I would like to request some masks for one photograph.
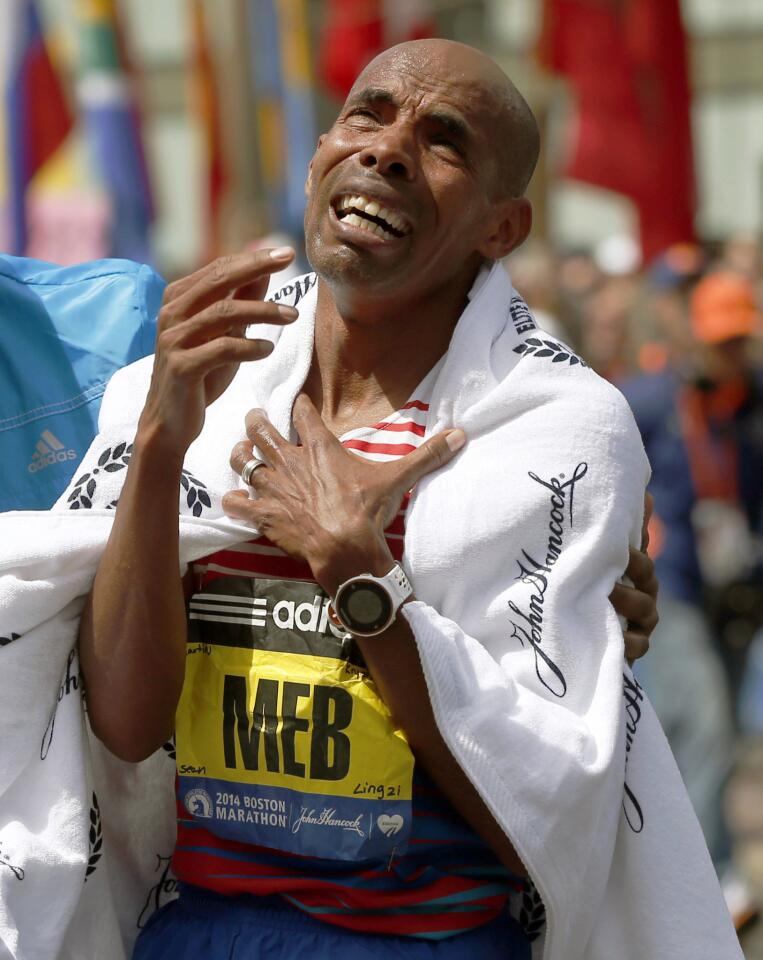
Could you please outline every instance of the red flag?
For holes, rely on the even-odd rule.
[[[383,34],[382,21],[380,13],[381,0],[364,0],[360,3],[355,0],[329,0],[320,59],[320,71],[326,86],[334,95],[342,99],[346,96],[359,72],[381,48]]]
[[[628,32],[630,47],[636,68],[637,86],[651,144],[653,165],[648,175],[640,208],[641,227],[647,258],[676,243],[695,240],[694,217],[696,202],[696,186],[691,125],[691,95],[689,82],[687,42],[682,20],[679,0],[632,0],[629,13]]]
[[[576,100],[576,112],[570,133],[569,156],[564,175],[630,196],[638,209],[644,258],[650,259],[671,244],[694,239],[695,184],[690,123],[690,101],[685,34],[681,20],[679,0],[546,0],[544,31],[541,42],[541,57],[550,69],[568,77]]]
[[[435,25],[428,0],[328,0],[326,26],[324,31],[319,68],[326,87],[336,96],[344,100],[359,73],[373,57],[387,47],[406,40],[418,39],[434,35]]]

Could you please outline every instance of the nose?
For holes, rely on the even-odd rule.
[[[382,129],[370,144],[359,153],[359,160],[362,166],[373,169],[382,176],[391,176],[411,181],[415,175],[416,165],[413,138],[402,124],[391,124]]]

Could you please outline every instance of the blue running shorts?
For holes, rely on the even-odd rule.
[[[181,884],[180,898],[164,906],[152,915],[138,939],[132,960],[345,960],[474,960],[530,960],[530,946],[517,924],[506,914],[475,930],[438,941],[407,937],[357,933],[317,920],[278,897],[226,896]]]

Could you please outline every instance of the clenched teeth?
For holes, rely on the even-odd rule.
[[[350,213],[342,218],[342,222],[365,230],[381,237],[389,237],[390,233],[381,226],[354,213]]]
[[[370,227],[376,226],[381,231],[378,235],[383,235],[385,226],[399,235],[406,234],[409,230],[405,220],[396,212],[381,205],[376,201],[360,195],[342,197],[337,207],[338,213],[352,209],[383,221],[383,225],[372,223],[354,213],[348,214],[342,218],[346,222],[359,225],[353,221],[360,221],[363,226]]]

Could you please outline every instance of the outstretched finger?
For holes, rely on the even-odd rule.
[[[249,411],[245,418],[245,424],[247,437],[260,452],[263,459],[272,466],[283,464],[285,460],[285,451],[292,446],[272,424],[267,417],[264,410],[256,408]]]
[[[253,501],[245,491],[239,490],[227,492],[222,499],[221,505],[224,512],[228,517],[246,522],[256,526],[257,524],[257,512],[256,501]]]
[[[235,296],[239,290],[247,290],[246,299],[252,299],[255,292],[258,298],[265,296],[270,274],[282,269],[294,258],[293,248],[284,247],[272,250],[268,249],[225,256],[217,259],[198,272],[193,283],[184,286],[181,292],[171,301],[173,313],[183,317],[190,317],[218,300]]]
[[[294,307],[267,302],[239,302],[229,299],[217,301],[195,316],[174,328],[171,335],[174,343],[186,348],[213,339],[218,336],[228,334],[244,337],[248,327],[258,324],[286,325],[295,321],[300,314]]]
[[[180,278],[167,285],[164,292],[162,304],[167,305],[175,301],[181,295],[212,273],[219,270],[232,261],[232,256],[228,255],[205,264],[191,274]],[[246,284],[238,289],[235,293],[236,299],[260,299],[264,296],[267,289],[268,276]],[[292,248],[283,247],[281,248],[267,249],[261,252],[268,253],[272,259],[281,261],[285,265],[294,255]],[[277,269],[283,269],[280,265]]]
[[[243,440],[235,444],[230,455],[229,462],[231,467],[237,474],[242,475],[245,466],[253,460],[260,460],[263,465],[257,467],[251,474],[248,483],[249,486],[255,486],[255,479],[259,473],[268,469],[258,450],[251,441]]]
[[[430,438],[415,450],[395,462],[399,479],[406,490],[412,488],[422,476],[441,468],[451,460],[466,442],[466,435],[463,430],[456,428],[445,430]]]
[[[179,296],[190,288],[209,270],[210,264],[206,264],[187,276],[182,277],[168,284],[165,288],[162,300],[162,305],[167,305],[176,300]]]
[[[274,345],[267,340],[244,339],[238,337],[223,336],[181,352],[182,360],[176,366],[177,374],[197,380],[222,367],[260,360],[271,354]]]
[[[306,448],[311,442],[319,439],[333,441],[339,443],[337,439],[327,428],[321,416],[308,396],[301,392],[293,403],[292,420],[301,442]]]

